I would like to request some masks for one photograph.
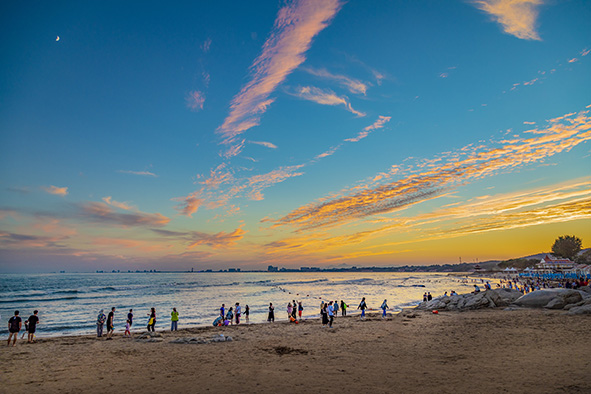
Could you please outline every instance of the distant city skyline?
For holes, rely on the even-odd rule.
[[[352,2],[302,0],[247,2],[180,2],[168,7],[152,2],[4,3],[2,9],[3,54],[0,66],[0,272],[35,272],[116,270],[265,269],[270,265],[296,269],[300,267],[425,265],[505,259],[549,251],[558,235],[577,235],[585,248],[591,246],[591,11],[588,1],[509,0]]]

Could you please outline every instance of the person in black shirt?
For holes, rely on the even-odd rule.
[[[13,342],[13,346],[15,346],[17,341],[18,333],[20,330],[22,326],[22,320],[20,316],[17,315],[19,315],[19,311],[18,310],[14,312],[14,316],[10,318],[8,322],[9,336],[7,343],[7,347],[8,346],[10,345],[10,341],[14,336]]]
[[[132,326],[133,322],[133,309],[130,309],[128,314],[127,317],[128,321],[129,319],[129,323],[130,327]]]
[[[112,307],[111,313],[110,311],[107,318],[107,340],[111,340],[112,339],[111,337],[114,331],[114,313],[116,309],[115,307]]]
[[[39,311],[35,310],[32,315],[28,318],[28,343],[32,343],[36,341],[34,341],[36,329],[36,325],[39,324],[39,319],[37,315]]]

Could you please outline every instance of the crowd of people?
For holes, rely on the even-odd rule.
[[[589,285],[589,280],[585,279],[553,280],[538,278],[510,277],[503,277],[496,284],[496,288],[506,288],[518,290],[524,294],[540,289],[561,287],[576,289],[580,287]],[[237,301],[234,306],[227,308],[223,303],[219,310],[219,316],[214,320],[213,325],[217,326],[240,325],[242,315],[248,324],[251,307],[245,304],[244,309]],[[321,326],[331,328],[340,310],[341,316],[347,316],[348,304],[342,300],[326,301],[321,301],[320,308]],[[106,339],[111,341],[115,330],[115,318],[116,308],[112,307],[109,313],[105,315],[104,310],[100,310],[96,320],[97,332],[97,337],[103,337],[104,329],[106,324]],[[7,343],[15,345],[23,324],[18,310],[8,321],[9,335]],[[301,321],[304,308],[302,300],[289,302],[286,309],[288,321],[297,324]],[[31,316],[24,322],[25,328],[21,338],[28,334],[27,343],[35,343],[35,334],[39,320],[38,313],[36,309]],[[134,323],[134,316],[133,309],[128,309],[124,337],[129,338],[133,337],[131,330]],[[155,308],[151,308],[147,315],[148,319],[146,327],[147,331],[154,332],[157,320]],[[170,320],[170,331],[178,331],[179,313],[176,308],[172,308]],[[360,319],[365,319],[366,312],[369,308],[364,296],[356,309],[361,310]],[[275,322],[275,306],[269,303],[267,321]],[[382,312],[381,318],[386,318],[386,311],[390,308],[385,299],[380,308]],[[493,289],[491,283],[480,278],[480,284],[487,290]],[[423,301],[429,301],[433,299],[431,292],[424,292]],[[480,287],[475,282],[473,293],[480,293]],[[458,294],[452,289],[449,295],[450,297]],[[443,296],[448,296],[447,291]]]

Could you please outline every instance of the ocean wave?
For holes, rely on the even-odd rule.
[[[78,297],[76,296],[68,296],[68,297],[46,298],[32,298],[12,299],[8,300],[4,299],[0,300],[0,304],[19,303],[29,303],[36,302],[34,303],[43,302],[47,302],[56,301],[67,300],[78,299]]]
[[[328,282],[328,279],[324,278],[325,279],[309,280],[296,281],[278,282],[274,282],[270,283],[271,285],[276,286],[298,285],[304,285],[318,283]]]

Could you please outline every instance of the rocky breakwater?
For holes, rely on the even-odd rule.
[[[438,297],[430,301],[423,302],[415,308],[419,310],[433,310],[456,311],[502,307],[509,306],[523,295],[519,291],[503,288],[490,290],[482,291],[478,293],[472,293],[449,296],[444,296]]]
[[[591,314],[591,289],[587,286],[577,290],[560,288],[538,290],[524,295],[513,302],[518,306],[534,308],[559,309],[568,310],[568,314]]]

